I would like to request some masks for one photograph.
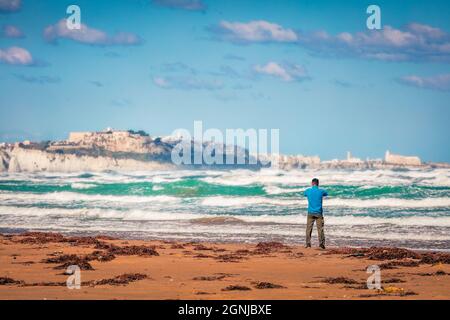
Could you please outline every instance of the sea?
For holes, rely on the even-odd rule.
[[[320,178],[320,185],[330,194],[324,201],[325,232],[327,246],[392,246],[416,249],[450,251],[450,169],[321,170],[303,169],[284,171],[272,169],[253,170],[237,169],[233,170],[183,170],[135,172],[29,173],[0,173],[0,232],[5,233],[29,231],[48,231],[74,235],[107,235],[130,239],[154,239],[192,241],[257,243],[263,241],[279,241],[290,244],[303,244],[305,240],[305,228],[307,202],[303,195],[312,178]],[[315,228],[313,234],[313,245],[317,245],[317,236]]]

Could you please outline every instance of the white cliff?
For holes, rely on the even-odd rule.
[[[119,159],[111,157],[105,157],[81,156],[74,154],[63,154],[51,153],[44,151],[15,147],[9,152],[4,151],[0,153],[0,171],[17,172],[33,172],[37,171],[60,172],[98,171],[113,170],[133,171],[150,170],[166,170],[175,167],[168,163],[162,163],[154,161],[140,161],[132,159]]]

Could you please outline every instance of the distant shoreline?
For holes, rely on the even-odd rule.
[[[36,172],[40,171],[55,172],[67,172],[117,170],[128,171],[150,170],[199,169],[253,169],[272,168],[285,170],[304,169],[308,168],[317,169],[347,169],[351,170],[420,168],[424,169],[443,168],[450,168],[450,163],[426,163],[416,156],[403,156],[386,151],[384,159],[363,159],[352,156],[351,152],[347,152],[347,158],[322,161],[319,156],[285,155],[276,153],[258,154],[251,154],[249,150],[243,147],[210,141],[203,141],[185,140],[181,137],[153,137],[142,131],[115,131],[110,128],[105,131],[93,132],[71,132],[67,140],[38,142],[25,141],[12,144],[6,143],[0,143],[0,172]],[[209,159],[207,163],[205,157]]]

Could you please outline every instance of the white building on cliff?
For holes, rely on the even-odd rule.
[[[388,164],[400,165],[411,166],[420,166],[422,163],[420,158],[416,156],[405,156],[393,154],[392,155],[388,149],[385,154],[385,163]]]

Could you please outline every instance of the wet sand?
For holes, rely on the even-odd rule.
[[[353,249],[345,248],[332,248],[325,250],[284,245],[280,243],[236,244],[126,240],[103,237],[68,237],[52,233],[28,233],[19,235],[0,235],[0,299],[450,299],[450,253],[416,252],[404,249],[390,248]],[[369,265],[378,265],[381,269],[381,290],[368,290],[366,283],[369,275],[366,270]],[[69,275],[65,274],[68,265],[78,265],[81,269],[81,289],[70,289],[65,285]]]

